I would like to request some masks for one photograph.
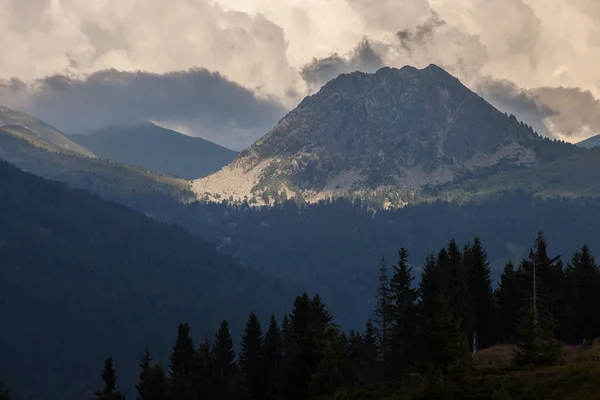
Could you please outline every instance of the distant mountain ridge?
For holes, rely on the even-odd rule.
[[[55,128],[27,114],[12,110],[6,107],[0,107],[0,131],[5,134],[9,134],[26,141],[36,146],[47,150],[88,157],[95,157],[93,153],[71,140]]]
[[[150,122],[136,124],[110,127],[87,134],[70,135],[70,139],[90,150],[99,157],[113,161],[142,167],[155,172],[173,175],[185,179],[197,179],[217,171],[233,160],[237,152],[218,145],[202,138],[187,136],[173,130],[167,129]]]
[[[365,193],[386,192],[391,202],[403,203],[393,198],[394,192],[403,191],[414,192],[424,187],[450,183],[469,173],[500,165],[504,166],[530,167],[537,164],[535,147],[542,139],[530,128],[496,109],[441,68],[431,65],[421,70],[409,66],[398,69],[385,67],[372,74],[357,72],[342,75],[326,84],[319,92],[306,98],[268,133],[248,149],[240,153],[232,163],[214,175],[195,181],[192,187],[198,196],[210,199],[232,198],[258,204],[266,203],[273,199],[297,196],[309,201],[338,196],[362,197]]]
[[[584,140],[575,144],[579,147],[584,148],[588,148],[588,149],[600,146],[600,134],[598,134]]]

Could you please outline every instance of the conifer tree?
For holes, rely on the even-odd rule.
[[[195,350],[193,340],[190,334],[190,327],[188,323],[180,323],[178,329],[176,341],[174,345],[172,354],[170,358],[170,374],[169,387],[170,391],[175,398],[179,400],[187,400],[192,398],[192,388],[191,373]]]
[[[113,359],[109,357],[105,360],[103,369],[102,374],[102,379],[104,383],[104,387],[103,390],[94,392],[96,400],[125,400],[125,395],[121,392],[116,389],[116,374],[114,368]]]
[[[214,358],[213,379],[215,396],[217,400],[225,400],[226,398],[228,384],[230,379],[236,371],[235,352],[234,353],[233,340],[229,328],[228,322],[224,319],[215,337],[214,348],[213,347]]]
[[[391,313],[392,331],[390,347],[390,378],[401,378],[406,371],[414,364],[416,355],[415,348],[415,344],[417,337],[416,326],[417,328],[417,307],[418,291],[412,287],[412,282],[414,278],[412,275],[412,269],[408,264],[408,252],[405,248],[401,248],[399,252],[399,262],[397,266],[393,266],[394,272],[390,283]]]
[[[504,268],[499,285],[494,294],[498,310],[498,339],[505,343],[513,343],[516,339],[516,329],[520,311],[520,300],[521,295],[518,288],[516,272],[513,264],[510,260]]]
[[[561,344],[555,339],[556,323],[553,313],[552,305],[556,306],[555,302],[560,294],[553,294],[548,292],[549,287],[559,288],[558,275],[562,273],[562,267],[559,263],[559,257],[551,259],[547,256],[546,243],[539,232],[534,247],[530,252],[529,260],[522,262],[519,269],[523,294],[523,304],[517,330],[517,347],[515,351],[514,363],[518,365],[532,364],[537,365],[549,365],[557,362],[561,354]]]
[[[428,319],[424,328],[422,340],[421,357],[421,366],[427,371],[431,373],[446,373],[453,372],[459,374],[472,366],[472,360],[466,336],[461,327],[461,322],[456,316],[447,294],[443,292],[434,300],[434,308],[433,317]]]
[[[232,375],[227,384],[225,400],[248,400],[252,399],[251,394],[249,390],[246,377],[242,370],[241,366],[236,366]]]
[[[207,335],[203,341],[194,355],[191,374],[192,388],[195,400],[211,399],[213,394],[212,371],[214,363],[211,350],[211,345]]]
[[[392,317],[390,281],[386,264],[382,256],[380,267],[379,284],[376,297],[377,302],[373,317],[373,321],[378,333],[378,340],[381,350],[382,364],[385,371],[389,370],[388,369],[390,358],[390,346],[392,335]]]
[[[148,377],[152,367],[151,365],[152,357],[149,349],[146,348],[143,356],[139,365],[141,371],[139,375],[139,380],[136,386],[138,393],[138,400],[148,400],[148,387],[147,389],[148,381]]]
[[[441,280],[439,267],[433,252],[426,257],[426,261],[423,267],[421,277],[419,284],[419,299],[420,313],[423,318],[431,318],[435,308],[435,300],[439,294],[441,289],[440,279]]]
[[[150,369],[146,379],[146,389],[145,393],[146,399],[151,400],[164,400],[170,398],[169,387],[168,381],[165,370],[160,362]]]
[[[368,319],[365,328],[365,332],[362,337],[363,341],[363,357],[361,365],[361,372],[362,380],[366,383],[371,383],[377,381],[381,376],[380,365],[379,360],[380,348],[377,336],[377,332],[370,318]]]
[[[262,399],[268,399],[273,396],[277,389],[277,380],[279,376],[283,354],[283,347],[281,333],[277,325],[277,322],[274,315],[272,315],[269,324],[268,329],[264,337],[262,365],[263,377],[262,383],[263,389],[261,396]]]
[[[574,254],[568,266],[567,272],[569,313],[574,331],[573,341],[581,341],[587,339],[593,339],[600,336],[600,270],[596,264],[595,259],[588,246],[584,245],[580,250]]]
[[[495,342],[495,314],[496,310],[491,279],[491,272],[487,254],[479,238],[475,237],[473,243],[468,252],[469,256],[465,257],[471,298],[472,309],[474,313],[473,318],[473,332],[469,332],[469,338],[473,338],[476,333],[478,347],[487,347],[491,345]]]
[[[254,312],[251,312],[248,318],[243,336],[241,342],[240,360],[242,371],[246,376],[250,393],[252,399],[257,400],[261,399],[262,389],[262,374],[263,352],[263,337],[259,319]]]
[[[442,255],[438,260],[443,278],[442,288],[449,297],[449,302],[453,309],[454,315],[456,320],[460,321],[461,328],[469,340],[469,335],[473,330],[473,306],[471,302],[472,295],[469,286],[469,279],[467,267],[465,268],[463,256],[455,240],[453,238],[450,242],[445,256],[443,251],[439,253]],[[471,255],[470,245],[466,247],[467,257],[470,261]]]
[[[311,376],[308,389],[309,399],[317,399],[323,396],[332,394],[343,384],[343,376],[339,358],[331,342],[328,340],[324,342],[323,353],[315,372]]]
[[[0,400],[11,400],[11,398],[9,390],[5,388],[2,381],[0,381]]]

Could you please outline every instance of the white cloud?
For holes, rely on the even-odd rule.
[[[274,96],[289,108],[294,107],[304,94],[316,90],[315,81],[306,82],[308,68],[321,65],[323,59],[339,64],[324,75],[353,68],[367,70],[376,65],[357,58],[357,45],[367,38],[371,48],[382,64],[399,67],[408,64],[420,67],[435,63],[447,69],[473,88],[484,79],[507,80],[525,91],[543,87],[563,87],[589,93],[593,100],[600,97],[600,84],[596,69],[600,58],[600,30],[596,27],[600,14],[600,3],[596,0],[414,0],[216,0],[111,0],[95,1],[73,0],[0,0],[0,79],[17,77],[25,82],[58,74],[87,74],[110,68],[132,72],[140,70],[161,74],[198,67],[218,72],[251,90],[259,97]],[[572,126],[580,121],[595,120],[593,115],[578,115],[565,123],[572,111],[565,103],[553,100],[551,107],[560,107],[562,122],[544,120],[555,135],[574,136]],[[28,100],[22,91],[8,102],[11,106]],[[594,124],[580,130],[593,133]]]

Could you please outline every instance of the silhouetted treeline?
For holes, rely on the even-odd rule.
[[[499,287],[493,291],[486,249],[478,238],[460,248],[454,239],[437,253],[426,256],[419,285],[414,285],[412,268],[408,263],[408,251],[403,247],[398,254],[398,261],[391,265],[381,260],[375,309],[362,330],[346,332],[334,322],[332,314],[319,295],[311,297],[306,293],[296,298],[290,311],[279,324],[273,315],[265,327],[254,312],[249,314],[237,356],[227,321],[223,321],[214,338],[205,337],[199,342],[193,339],[189,323],[180,323],[169,364],[154,362],[148,349],[142,357],[137,388],[139,400],[157,399],[187,400],[206,399],[276,399],[297,400],[326,398],[337,394],[341,399],[345,390],[396,381],[402,387],[409,387],[414,379],[447,379],[458,384],[473,372],[472,353],[500,343],[514,343],[518,345],[514,361],[518,365],[556,364],[562,351],[560,342],[577,343],[600,336],[600,271],[588,247],[584,245],[564,266],[559,256],[549,256],[546,241],[539,233],[527,257],[514,266],[510,261],[504,270]],[[122,395],[113,384],[112,359],[107,359],[103,375],[110,378],[103,391],[97,392],[97,399],[120,399]]]

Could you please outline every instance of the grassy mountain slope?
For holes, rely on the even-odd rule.
[[[214,332],[223,317],[229,319],[238,335],[248,312],[253,309],[265,319],[271,311],[277,312],[290,300],[281,286],[250,267],[242,267],[233,259],[218,252],[215,247],[197,238],[182,228],[161,224],[143,215],[84,191],[69,189],[62,184],[48,181],[24,172],[4,162],[0,162],[0,324],[2,328],[0,344],[0,374],[17,393],[28,394],[25,398],[50,400],[84,398],[97,381],[97,367],[108,354],[115,358],[120,376],[137,377],[137,360],[146,345],[156,349],[156,357],[166,360],[176,334],[173,330],[179,321],[189,321],[198,337]],[[121,380],[121,385],[131,390],[133,382]]]
[[[187,136],[175,131],[163,128],[151,123],[138,124],[140,125],[112,127],[84,135],[71,135],[70,139],[89,149],[99,157],[122,163],[139,166],[155,172],[173,175],[185,179],[196,179],[217,171],[233,160],[237,152],[228,149],[201,138]]]
[[[59,131],[51,126],[27,114],[9,109],[5,107],[0,107],[0,126],[5,132],[10,133],[31,143],[49,150],[90,157],[94,157],[94,154],[84,147],[74,142]]]
[[[121,201],[133,206],[140,203],[149,201],[153,198],[165,197],[179,201],[186,201],[195,197],[189,190],[189,183],[183,180],[172,177],[151,172],[139,167],[134,167],[116,163],[88,156],[40,139],[37,133],[20,125],[9,125],[0,127],[0,158],[34,174],[47,178],[64,182],[73,187],[87,189],[101,195],[102,197]]]

